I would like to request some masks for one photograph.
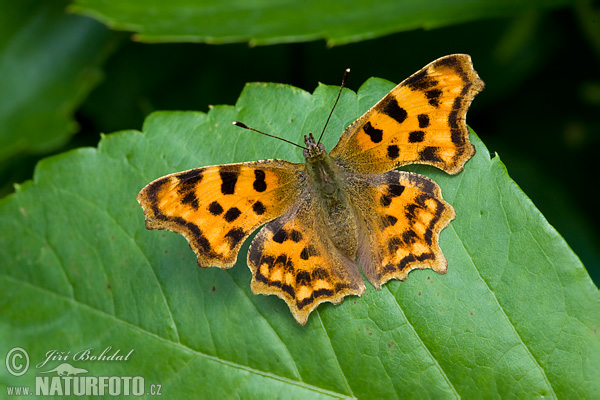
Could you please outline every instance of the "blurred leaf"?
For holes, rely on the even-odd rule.
[[[293,147],[231,126],[236,118],[260,129],[300,142],[301,135],[322,128],[338,88],[320,85],[313,95],[287,85],[249,84],[235,106],[217,106],[209,112],[155,112],[146,121],[142,132],[128,131],[103,137],[98,148],[79,149],[38,163],[33,182],[26,182],[16,193],[0,201],[0,291],[0,341],[5,349],[19,345],[29,351],[32,367],[26,375],[16,378],[0,369],[0,386],[23,385],[36,375],[35,366],[49,349],[76,351],[92,347],[98,354],[107,346],[134,354],[128,362],[79,362],[75,365],[99,376],[143,376],[147,383],[161,383],[166,397],[195,398],[209,393],[218,397],[430,397],[434,398],[473,397],[594,397],[600,390],[599,294],[578,258],[514,183],[498,157],[491,158],[482,142],[472,134],[478,152],[459,175],[449,176],[432,168],[414,168],[439,182],[445,199],[455,206],[457,217],[442,233],[441,246],[449,262],[449,272],[442,276],[430,271],[413,271],[406,282],[391,281],[379,292],[370,287],[362,298],[349,297],[340,305],[323,304],[302,328],[294,321],[284,302],[273,296],[256,296],[249,291],[250,273],[244,262],[247,244],[243,247],[238,264],[229,270],[196,268],[195,256],[182,236],[169,232],[145,231],[142,213],[134,197],[143,186],[160,175],[204,165],[277,157],[300,162],[301,154]],[[342,130],[394,86],[385,80],[371,79],[355,94],[345,89],[325,137],[325,146],[330,150]]]
[[[573,4],[571,0],[534,0],[527,2],[517,2],[510,0],[487,0],[443,2],[432,3],[415,0],[400,1],[392,0],[375,1],[353,0],[288,0],[282,1],[260,0],[249,2],[234,0],[207,0],[203,1],[183,0],[165,2],[160,0],[76,0],[71,8],[77,12],[95,17],[114,29],[134,31],[138,40],[150,42],[191,42],[224,43],[249,41],[253,44],[267,44],[326,39],[330,45],[335,45],[377,37],[395,32],[420,28],[433,28],[473,20],[510,15],[539,8],[546,9]]]
[[[575,3],[575,10],[583,36],[587,41],[593,51],[597,61],[600,61],[600,26],[597,22],[600,17],[600,8],[597,2],[590,0],[580,0]]]
[[[74,110],[82,101],[90,90],[98,83],[101,73],[98,68],[114,45],[108,40],[114,35],[94,20],[85,17],[64,14],[68,1],[27,0],[16,2],[9,0],[0,0],[0,170],[10,169],[10,165],[1,162],[21,153],[46,153],[63,145],[77,129],[72,117]]]

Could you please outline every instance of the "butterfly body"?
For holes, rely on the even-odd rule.
[[[345,295],[361,295],[366,288],[359,269],[377,290],[390,279],[405,280],[410,270],[430,268],[440,273],[446,273],[447,262],[438,244],[440,231],[456,216],[453,207],[443,200],[439,186],[428,178],[418,174],[394,170],[399,166],[418,163],[432,165],[452,174],[459,173],[475,151],[468,138],[465,116],[472,99],[484,86],[474,70],[469,55],[454,54],[434,61],[401,83],[344,131],[338,143],[329,153],[310,134],[305,138],[304,163],[292,163],[282,160],[266,160],[204,167],[165,176],[150,183],[137,195],[143,209],[148,229],[167,229],[184,235],[197,256],[199,266],[228,268],[234,265],[241,245],[250,234],[262,225],[249,248],[247,262],[252,274],[251,288],[254,293],[273,294],[285,300],[299,324],[305,324],[310,313],[322,302],[340,303]]]
[[[358,236],[355,212],[351,203],[349,189],[342,168],[329,156],[322,143],[315,143],[314,138],[311,133],[305,140],[306,148],[304,154],[307,173],[308,177],[307,182],[309,186],[306,190],[305,197],[314,196],[318,202],[323,223],[327,226],[327,234],[337,248],[350,258],[354,259],[356,253]]]

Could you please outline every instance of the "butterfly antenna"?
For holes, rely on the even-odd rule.
[[[350,73],[350,69],[349,68],[345,70],[338,94],[338,95],[334,104],[324,127],[317,143],[318,144],[319,144],[327,126],[335,108],[338,102],[342,92],[342,90],[345,86],[347,77]]]
[[[307,149],[303,146],[299,145],[296,143],[290,141],[283,138],[266,133],[250,127],[245,124],[241,122],[235,121],[233,121],[232,124],[239,127],[259,133],[273,138],[278,139],[303,149]]]

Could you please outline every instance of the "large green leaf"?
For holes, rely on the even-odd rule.
[[[430,28],[486,18],[520,13],[539,8],[553,8],[570,4],[571,0],[532,0],[525,2],[510,0],[473,0],[426,2],[415,0],[381,0],[376,2],[360,0],[259,0],[250,2],[237,0],[180,0],[174,1],[148,0],[75,0],[71,10],[98,18],[113,28],[137,32],[136,39],[151,42],[191,42],[224,43],[249,41],[253,44],[266,44],[324,39],[331,45],[372,38],[395,32],[419,28]]]
[[[292,146],[231,126],[231,120],[241,120],[254,127],[298,141],[304,133],[321,130],[338,88],[320,85],[313,95],[292,87],[273,84],[249,84],[235,106],[216,106],[208,112],[159,112],[148,117],[142,132],[126,131],[103,137],[98,148],[80,149],[39,162],[33,182],[24,183],[15,194],[0,201],[0,316],[0,342],[5,350],[20,345],[31,357],[30,371],[17,378],[0,369],[1,386],[32,384],[36,372],[56,366],[56,360],[39,369],[35,367],[52,348],[72,353],[91,347],[98,354],[108,346],[126,353],[134,349],[129,361],[73,362],[95,376],[144,376],[147,384],[161,383],[166,397],[195,398],[203,393],[231,397],[401,397],[592,397],[600,391],[599,294],[579,260],[507,174],[498,156],[491,158],[481,141],[472,133],[477,153],[460,175],[449,176],[432,168],[417,168],[439,182],[444,196],[455,208],[458,216],[441,234],[441,245],[450,265],[444,276],[430,271],[413,271],[405,282],[391,281],[379,292],[370,287],[362,298],[349,297],[340,305],[322,304],[303,327],[295,323],[284,302],[273,296],[254,296],[249,289],[250,273],[244,262],[247,244],[242,248],[240,260],[231,270],[199,269],[184,237],[170,232],[145,230],[142,213],[134,197],[146,183],[164,174],[204,165],[276,157],[300,162],[302,154]],[[325,137],[326,148],[332,148],[342,130],[394,86],[389,82],[372,78],[355,94],[345,89]]]
[[[50,2],[42,0],[26,0],[22,1],[0,0],[0,162],[19,153],[44,153],[54,150],[67,141],[77,128],[72,115],[75,109],[99,80],[101,74],[98,68],[114,45],[109,39],[112,33],[93,19],[64,13],[69,1],[63,0]]]

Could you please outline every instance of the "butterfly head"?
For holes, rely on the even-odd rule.
[[[323,144],[316,142],[314,137],[312,133],[309,133],[309,135],[304,137],[306,147],[303,152],[304,157],[307,159],[314,159],[318,157],[322,157],[326,152]]]

